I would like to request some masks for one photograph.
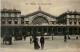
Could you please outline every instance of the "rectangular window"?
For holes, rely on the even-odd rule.
[[[14,24],[18,24],[17,20],[16,22],[15,20]]]
[[[73,23],[76,24],[76,22]]]
[[[8,21],[8,24],[11,24],[11,21]]]
[[[21,21],[21,24],[24,24],[24,21]]]
[[[11,17],[15,17],[15,14],[13,13],[12,12]]]
[[[28,24],[28,21],[26,21],[26,24]]]
[[[72,22],[69,23],[72,24]]]
[[[11,17],[11,13],[9,13],[9,17]]]
[[[80,26],[80,21],[79,24]]]
[[[24,24],[24,18],[21,18],[21,24]]]
[[[78,21],[76,20],[78,19],[74,19],[74,22]]]
[[[25,20],[26,24],[30,24],[28,23],[30,22],[26,21]]]
[[[54,22],[51,23],[54,24]]]
[[[17,16],[16,12],[15,14],[14,14],[16,18]]]

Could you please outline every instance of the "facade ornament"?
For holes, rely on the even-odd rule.
[[[41,11],[41,6],[39,6],[39,11]]]

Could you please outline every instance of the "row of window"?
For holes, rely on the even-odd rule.
[[[18,21],[14,21],[14,24],[18,24]],[[2,24],[6,24],[6,22],[4,21],[2,21]],[[12,24],[12,22],[10,21],[8,21],[8,24]]]
[[[5,14],[1,14],[1,17],[20,17],[20,14],[15,14],[3,13]]]
[[[18,24],[18,21],[14,21],[14,24]],[[2,21],[2,24],[6,24],[6,22],[4,21]],[[12,22],[10,21],[8,21],[8,24],[12,24]],[[29,24],[29,22],[27,21],[25,21],[25,24]],[[24,24],[24,22],[21,22],[21,24]]]
[[[80,18],[80,15],[67,15],[67,18]]]
[[[3,21],[0,23],[5,24],[6,24],[6,21]],[[18,24],[18,21],[14,21],[14,24]],[[12,24],[12,22],[10,21],[8,21],[8,24]],[[25,20],[26,24],[30,24],[28,23],[30,22],[26,21]],[[74,22],[75,26],[77,23],[77,22]],[[72,24],[71,20],[69,23],[70,24]],[[23,23],[25,22],[21,23],[21,24],[25,24]],[[54,22],[51,23],[54,24]],[[78,22],[79,24],[80,24],[80,22]]]
[[[73,22],[69,22],[70,26],[72,23]],[[74,22],[75,26],[77,23],[78,22]],[[80,21],[79,24],[80,26]]]
[[[73,19],[73,21],[80,21],[80,19],[76,20],[78,19]],[[72,19],[69,19],[69,21],[72,21]]]

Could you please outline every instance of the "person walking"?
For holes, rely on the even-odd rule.
[[[12,43],[12,37],[13,36],[9,35],[9,45],[13,44]]]
[[[40,41],[41,45],[41,49],[45,48],[44,47],[44,36],[41,36]]]
[[[68,34],[68,38],[70,41],[70,36]]]
[[[26,35],[22,36],[24,37],[24,42],[26,39]]]
[[[64,35],[64,42],[67,42],[67,37],[68,36]]]
[[[78,39],[78,36],[76,36],[76,39]]]
[[[39,49],[40,47],[38,43],[38,38],[34,37],[34,41],[33,39],[34,45],[34,49]]]
[[[32,37],[30,37],[30,44],[32,44]]]

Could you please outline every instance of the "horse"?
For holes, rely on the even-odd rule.
[[[4,37],[3,40],[3,44],[7,44],[7,42],[10,42],[10,37]]]

